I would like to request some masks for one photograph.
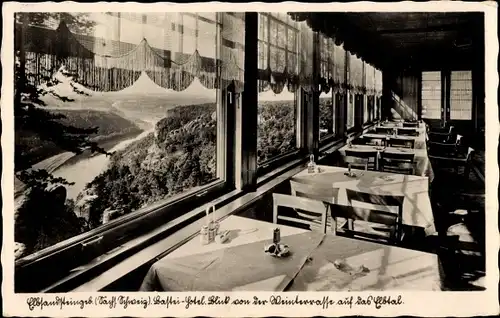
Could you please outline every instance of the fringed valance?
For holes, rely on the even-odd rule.
[[[361,59],[357,57],[353,54],[349,53],[349,87],[352,91],[352,92],[356,94],[360,94],[364,93],[363,72],[363,63]]]
[[[295,92],[299,86],[309,92],[313,86],[313,33],[309,27],[304,23],[297,23],[293,21],[285,14],[267,14],[259,13],[258,40],[258,70],[259,90],[261,92],[271,89],[276,94],[281,93],[285,87],[290,92]]]
[[[58,28],[54,30],[31,26],[26,28],[24,37],[16,36],[16,39],[24,39],[24,48],[26,56],[26,67],[28,71],[28,80],[37,85],[42,84],[48,80],[63,66],[66,71],[71,74],[74,81],[94,91],[118,91],[130,86],[145,72],[156,84],[164,88],[181,91],[187,88],[196,77],[202,85],[210,89],[230,86],[232,83],[237,91],[243,89],[244,65],[244,18],[222,13],[223,29],[221,33],[222,43],[219,59],[201,56],[198,48],[190,54],[162,50],[151,47],[147,40],[143,39],[138,45],[74,34],[70,32],[65,23],[61,22]],[[16,32],[22,32],[21,25],[16,25]],[[15,47],[19,50],[22,44],[18,40]],[[104,52],[115,54],[113,55],[101,54]],[[214,37],[214,47],[217,42]]]
[[[380,70],[376,69],[375,70],[375,92],[376,96],[382,96],[382,90],[383,86],[382,77],[382,73]]]
[[[365,72],[365,83],[366,91],[367,95],[371,96],[375,95],[376,91],[375,84],[375,69],[371,64],[364,62]]]
[[[336,45],[343,45],[345,50],[358,57],[364,61],[371,64],[381,66],[386,63],[390,63],[379,50],[380,43],[376,42],[380,39],[376,39],[358,29],[353,28],[351,23],[346,20],[346,13],[342,12],[335,13],[329,12],[290,12],[288,13],[293,20],[305,23],[315,32],[320,32],[326,36],[334,39]]]

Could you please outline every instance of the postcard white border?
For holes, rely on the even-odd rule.
[[[391,316],[404,314],[419,316],[454,316],[461,317],[490,314],[498,314],[498,286],[499,276],[497,258],[499,245],[497,192],[499,174],[496,159],[499,132],[497,93],[498,82],[497,63],[498,50],[497,27],[497,2],[460,2],[454,1],[410,2],[406,1],[385,3],[362,2],[344,3],[310,3],[286,2],[270,4],[258,2],[246,3],[224,3],[218,2],[181,4],[168,2],[152,4],[126,3],[78,3],[74,2],[56,3],[3,3],[3,34],[1,56],[3,70],[1,115],[2,119],[2,160],[4,169],[2,174],[3,222],[3,242],[1,259],[3,268],[2,292],[3,298],[3,315],[8,316],[85,316],[90,317],[141,316],[155,317],[166,316],[216,316],[220,317],[277,315],[294,317],[320,315],[328,316],[351,315]],[[486,154],[486,208],[487,212],[486,231],[487,268],[486,283],[487,290],[480,292],[407,292],[401,293],[404,304],[399,306],[383,306],[380,310],[372,306],[354,308],[331,306],[326,310],[318,306],[245,306],[192,307],[186,311],[183,306],[171,307],[130,307],[126,309],[88,306],[82,310],[76,307],[67,307],[63,310],[52,307],[40,311],[28,309],[27,300],[31,297],[55,297],[55,294],[13,294],[14,257],[13,212],[13,153],[14,149],[13,126],[13,25],[13,12],[20,11],[125,11],[146,12],[157,11],[302,11],[343,11],[364,12],[385,11],[389,12],[476,11],[485,13],[485,86]],[[232,299],[241,298],[251,299],[255,296],[267,300],[272,293],[97,293],[66,293],[59,296],[77,300],[100,295],[113,296],[145,297],[162,295],[183,298],[187,295],[230,295]],[[326,296],[332,299],[373,295],[398,297],[399,293],[363,293],[298,293],[301,299],[321,299]],[[294,298],[294,293],[280,293],[281,297]]]

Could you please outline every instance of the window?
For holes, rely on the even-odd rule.
[[[374,105],[375,111],[374,109],[375,119],[381,119],[381,97],[377,96],[375,96],[374,101]]]
[[[422,72],[422,118],[431,119],[441,119],[441,72]]]
[[[363,104],[363,123],[367,123],[370,119],[370,115],[369,113],[371,108],[369,107],[369,103],[370,97],[367,97]]]
[[[34,87],[48,92],[42,99],[47,107],[41,108],[37,99],[20,98],[15,106],[16,124],[15,152],[16,198],[20,207],[16,210],[15,237],[19,258],[40,250],[69,238],[98,228],[107,222],[117,222],[126,215],[180,201],[188,196],[203,198],[224,181],[224,135],[219,133],[224,124],[224,108],[222,104],[220,78],[216,67],[219,56],[219,38],[221,25],[216,16],[199,18],[197,13],[129,13],[114,14],[98,13],[61,13],[59,17],[73,16],[77,19],[65,19],[72,36],[54,36],[66,28],[48,28],[44,22],[55,19],[52,13],[26,13],[28,24],[23,32],[15,32],[26,43],[32,43],[31,34],[47,37],[39,42],[48,46],[27,45],[24,52],[17,47],[17,74],[25,63],[26,78],[15,87],[21,92]],[[59,64],[53,47],[61,47],[67,55]],[[23,103],[38,106],[32,111],[24,110]],[[23,30],[20,23],[27,20],[18,16],[16,28]],[[172,25],[180,22],[182,26],[173,30]],[[283,102],[293,110],[293,102]],[[288,112],[275,105],[279,112]]]
[[[334,74],[332,57],[334,54],[334,44],[332,40],[324,35],[320,34],[320,76],[325,86],[322,90],[319,97],[319,135],[320,141],[325,139],[327,137],[333,136],[335,131],[334,124],[334,119],[335,115],[333,99],[333,88],[327,84],[329,79],[333,79],[333,72]],[[325,92],[327,88],[330,91]]]
[[[355,99],[356,95],[352,93],[349,93],[348,103],[347,108],[347,118],[346,125],[347,129],[354,127],[355,123]]]
[[[258,67],[260,72],[270,72],[271,81],[262,79],[258,81],[259,92],[258,101],[257,163],[261,164],[269,160],[288,153],[296,149],[296,131],[297,93],[289,91],[287,85],[273,82],[272,78],[283,74],[286,70],[291,74],[298,68],[298,30],[287,22],[289,17],[279,14],[269,14],[259,13],[258,48]]]
[[[325,138],[334,134],[334,123],[335,115],[333,99],[333,93],[331,89],[329,93],[321,93],[319,99],[319,125],[320,133],[319,131],[320,140]]]
[[[451,71],[450,96],[450,119],[455,120],[470,120],[472,117],[472,71]]]

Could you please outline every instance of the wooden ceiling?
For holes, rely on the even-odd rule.
[[[482,49],[484,45],[484,25],[483,14],[478,12],[352,12],[319,12],[301,15],[298,20],[306,20],[312,28],[334,38],[340,38],[346,47],[369,62],[385,68],[418,68],[422,69],[459,63],[483,56]]]

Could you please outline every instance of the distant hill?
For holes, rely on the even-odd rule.
[[[98,132],[92,136],[92,140],[96,141],[101,145],[106,144],[106,148],[110,148],[114,144],[125,138],[140,134],[142,131],[135,123],[116,114],[102,111],[90,110],[66,110],[53,111],[66,117],[60,120],[65,124],[81,128],[85,128],[98,127]],[[34,164],[50,157],[65,152],[50,141],[42,140],[35,132],[17,130],[15,134],[15,155],[23,158],[22,162],[28,166]],[[27,167],[15,167],[16,171],[22,169]],[[16,162],[21,162],[21,160],[16,160]]]
[[[93,199],[84,207],[85,211],[80,211],[80,215],[85,215],[93,226],[98,226],[103,221],[103,211],[107,209],[114,211],[116,215],[122,215],[189,189],[206,184],[216,178],[216,141],[217,125],[215,113],[217,104],[203,104],[172,108],[167,111],[165,118],[158,122],[154,132],[113,155],[108,169],[95,178],[77,200],[81,201],[88,197]]]

